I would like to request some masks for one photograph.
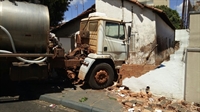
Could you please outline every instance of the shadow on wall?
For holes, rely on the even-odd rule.
[[[179,44],[180,46],[179,41],[175,41],[174,43],[170,45],[169,43],[167,46],[167,42],[163,40],[159,40],[157,41],[158,45],[156,55],[156,65],[160,65],[163,61],[169,61],[170,59],[170,55],[175,53],[175,50],[176,52],[179,48]]]

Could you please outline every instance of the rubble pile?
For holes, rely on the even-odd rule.
[[[161,97],[155,96],[148,90],[142,90],[139,92],[134,92],[130,91],[128,87],[124,86],[111,86],[113,87],[106,88],[106,91],[110,93],[112,93],[116,95],[116,100],[124,105],[125,112],[164,112],[200,112],[200,104],[192,102],[182,101],[184,100],[169,99],[165,97]]]

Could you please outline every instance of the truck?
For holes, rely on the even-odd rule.
[[[131,35],[131,27],[126,28],[126,22],[117,19],[109,18],[103,15],[102,16],[92,15],[87,18],[82,19],[80,23],[80,27],[79,34],[76,39],[77,47],[67,55],[64,50],[60,44],[58,39],[51,32],[50,34],[49,15],[48,9],[46,6],[24,2],[21,2],[4,0],[0,2],[0,81],[5,80],[6,77],[14,81],[36,80],[41,80],[46,79],[51,76],[55,73],[63,75],[72,79],[76,79],[84,81],[89,84],[90,87],[94,89],[102,89],[112,85],[114,81],[118,81],[120,77],[119,72],[122,65],[126,63],[126,59],[128,58],[129,44],[129,39]]]

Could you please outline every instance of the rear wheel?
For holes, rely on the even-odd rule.
[[[114,73],[113,69],[109,64],[105,63],[103,63],[95,65],[93,69],[90,71],[89,76],[90,74],[89,80],[88,82],[91,88],[96,89],[102,89],[107,87],[113,84],[114,77]]]

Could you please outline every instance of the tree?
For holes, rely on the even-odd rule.
[[[59,22],[63,20],[64,18],[64,12],[68,10],[69,5],[72,0],[16,0],[19,1],[24,1],[29,2],[42,4],[48,7],[50,16],[50,26],[55,26],[59,24]]]
[[[167,16],[176,29],[180,29],[181,27],[181,20],[179,15],[177,11],[176,10],[172,10],[172,9],[164,5],[159,5],[161,6],[155,6],[155,7],[164,11],[164,12]]]

